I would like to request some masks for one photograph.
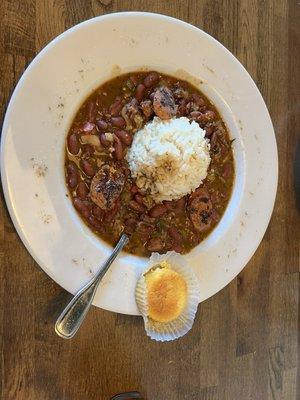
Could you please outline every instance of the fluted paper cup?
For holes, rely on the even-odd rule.
[[[136,299],[138,307],[144,319],[146,334],[152,339],[159,341],[169,341],[177,339],[185,335],[192,327],[200,300],[200,290],[197,278],[192,270],[185,261],[185,257],[172,251],[162,255],[154,252],[151,256],[146,271],[143,273],[138,281],[136,288]],[[187,286],[187,300],[185,308],[179,317],[169,322],[157,322],[148,317],[147,287],[145,277],[148,271],[159,265],[164,261],[166,261],[172,269],[181,275],[185,281]]]

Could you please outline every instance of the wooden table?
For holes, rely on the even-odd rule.
[[[281,399],[295,400],[300,398],[300,358],[297,342],[299,338],[299,262],[300,224],[293,191],[293,164],[296,143],[299,138],[299,60],[299,2],[283,0],[272,1],[248,0],[237,1],[164,0],[1,0],[0,5],[0,100],[2,117],[14,87],[23,71],[36,54],[54,37],[73,25],[91,17],[117,11],[137,10],[157,12],[174,16],[200,27],[218,39],[242,62],[258,85],[270,111],[276,132],[279,155],[279,182],[277,199],[271,223],[257,252],[239,277],[218,294],[203,303],[192,332],[182,339],[172,343],[158,344],[149,340],[145,335],[141,318],[119,315],[93,308],[83,328],[73,341],[64,341],[56,336],[53,329],[54,320],[70,296],[42,272],[25,249],[17,235],[1,197],[0,220],[0,336],[1,362],[0,397],[5,400],[106,400],[119,391],[138,389],[150,400],[249,400]]]

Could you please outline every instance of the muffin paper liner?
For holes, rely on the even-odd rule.
[[[146,334],[152,339],[159,341],[169,341],[177,339],[185,335],[192,327],[200,299],[200,290],[197,278],[192,270],[187,264],[184,257],[181,255],[172,251],[162,255],[155,253],[151,255],[147,269],[143,273],[138,281],[136,288],[136,299],[138,307],[144,319]],[[148,317],[147,289],[145,275],[149,270],[162,262],[163,260],[169,263],[171,268],[182,276],[186,282],[187,286],[187,303],[185,308],[179,317],[172,321],[163,323],[155,321]]]

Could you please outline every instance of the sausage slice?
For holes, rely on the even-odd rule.
[[[211,225],[212,219],[212,203],[206,190],[201,188],[199,188],[190,196],[188,209],[189,217],[195,228],[198,232],[203,232],[209,229]]]
[[[125,181],[125,177],[124,173],[116,169],[111,165],[103,165],[93,178],[91,183],[90,190],[90,196],[92,201],[103,210],[109,210],[113,209],[116,201],[119,197],[123,189]]]
[[[157,116],[163,120],[169,119],[175,116],[176,114],[177,108],[175,102],[174,97],[172,93],[167,87],[163,86],[163,87],[159,88],[154,92],[153,105],[154,111]]]

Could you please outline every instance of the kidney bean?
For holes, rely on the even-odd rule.
[[[86,199],[88,193],[88,189],[84,182],[82,181],[81,180],[78,184],[76,191],[77,196],[82,200]]]
[[[206,121],[211,121],[215,119],[216,115],[214,111],[210,110],[209,110],[204,113],[204,114]]]
[[[145,210],[145,206],[143,206],[143,205],[139,203],[134,200],[131,200],[129,204],[130,208],[131,208],[135,211],[140,212],[138,213],[143,213]]]
[[[127,146],[129,146],[132,142],[132,135],[128,132],[124,130],[117,130],[115,133],[116,136]]]
[[[108,126],[108,123],[102,119],[97,119],[96,121],[97,127],[98,125],[99,130],[106,130]]]
[[[173,226],[172,226],[168,229],[168,233],[171,237],[171,238],[177,242],[181,242],[182,240],[182,236],[180,232]]]
[[[73,203],[75,208],[83,217],[88,218],[90,215],[90,210],[88,205],[87,202],[82,200],[77,197],[76,196],[73,200]]]
[[[139,190],[138,186],[135,184],[134,183],[131,187],[130,192],[134,194],[138,192]]]
[[[82,128],[81,129],[84,134],[91,134],[94,130],[95,128],[95,124],[90,122],[85,122],[82,126]]]
[[[231,164],[227,163],[226,163],[223,168],[222,177],[226,179],[228,179],[230,176],[232,171]]]
[[[172,210],[174,205],[173,201],[164,201],[163,203],[167,208],[168,210]]]
[[[187,109],[186,107],[188,103],[187,99],[183,99],[180,103],[177,110],[177,114],[180,116],[188,114],[187,113]]]
[[[123,158],[124,153],[123,152],[123,148],[122,144],[120,140],[116,135],[114,138],[114,154],[116,159],[118,160],[122,160]]]
[[[86,109],[86,113],[88,121],[93,123],[95,120],[95,102],[93,101],[91,101],[87,104]]]
[[[138,234],[143,236],[144,240],[147,239],[154,229],[154,227],[143,222],[139,222],[137,228]]]
[[[131,234],[135,231],[138,224],[138,221],[136,219],[132,218],[129,218],[125,220],[125,231],[130,234]]]
[[[88,176],[93,177],[95,175],[95,171],[94,168],[90,162],[86,160],[81,160],[81,166],[84,173]]]
[[[71,175],[67,177],[67,183],[70,189],[74,189],[77,185],[78,181],[78,179],[77,175]]]
[[[150,74],[145,77],[144,81],[144,85],[148,88],[152,87],[153,86],[157,83],[159,79],[159,75],[155,72],[151,72]]]
[[[78,181],[78,170],[75,164],[73,163],[69,163],[66,168],[67,172],[67,182],[70,189],[74,189],[77,185]]]
[[[109,109],[109,113],[114,117],[119,115],[123,107],[121,99],[119,99],[115,101],[116,102],[112,104]]]
[[[99,137],[100,137],[100,141],[102,145],[102,146],[107,147],[111,146],[112,142],[107,139],[105,133],[101,133]]]
[[[103,232],[104,230],[102,222],[100,221],[96,218],[91,215],[91,216],[88,217],[88,223],[98,230],[102,231]]]
[[[103,211],[101,208],[96,205],[94,205],[92,209],[92,214],[99,220],[101,220],[103,217],[104,212]]]
[[[134,196],[134,200],[138,203],[144,206],[144,197],[138,193],[137,192]]]
[[[164,214],[167,210],[167,209],[166,205],[162,204],[158,204],[156,205],[150,209],[149,214],[150,217],[157,218]]]
[[[139,102],[143,99],[146,87],[144,86],[146,85],[140,84],[139,84],[136,89],[135,93],[135,97]]]
[[[78,154],[78,153],[80,149],[80,145],[76,133],[72,133],[68,138],[68,149],[70,153],[74,155]]]
[[[193,119],[197,119],[202,116],[202,113],[199,111],[193,111],[190,113],[190,117]]]
[[[71,163],[68,163],[66,167],[67,173],[69,175],[74,175],[78,173],[78,171],[77,166],[73,163],[69,162]]]
[[[126,125],[126,123],[123,117],[119,116],[115,117],[112,117],[111,119],[111,123],[115,126],[121,128],[125,127]]]
[[[197,105],[198,106],[200,107],[205,106],[205,101],[202,97],[197,94],[194,94],[191,96],[193,100]]]
[[[178,244],[174,244],[172,247],[173,251],[177,252],[178,253],[182,253],[183,251],[183,247],[182,245],[177,243]]]

